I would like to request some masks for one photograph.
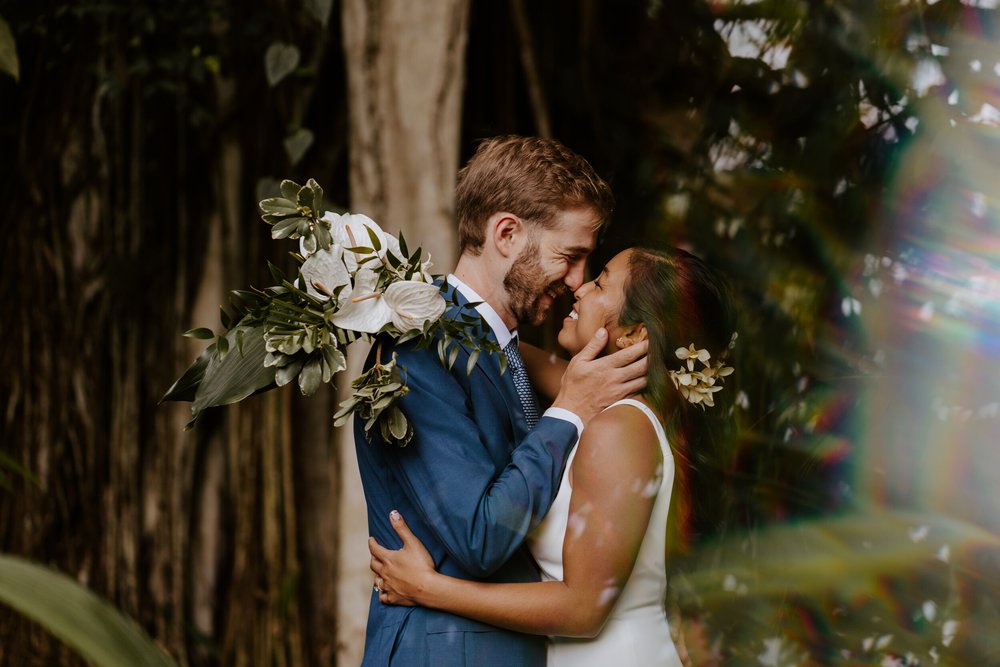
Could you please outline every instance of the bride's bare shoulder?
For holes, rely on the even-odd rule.
[[[577,458],[583,457],[599,464],[611,461],[620,461],[623,457],[639,468],[648,468],[657,466],[663,458],[656,430],[645,412],[631,404],[617,404],[600,413],[588,423],[582,434]]]

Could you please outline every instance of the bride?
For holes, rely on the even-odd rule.
[[[576,290],[574,309],[564,321],[557,341],[575,355],[602,326],[609,332],[607,352],[649,339],[648,385],[644,393],[617,402],[589,422],[568,462],[558,494],[548,514],[529,538],[529,547],[542,572],[542,582],[493,584],[454,578],[436,573],[431,557],[395,510],[389,519],[404,543],[400,551],[385,549],[370,537],[371,564],[381,603],[432,607],[519,632],[550,635],[547,665],[600,666],[681,665],[663,607],[667,587],[666,555],[684,526],[688,452],[697,447],[702,410],[715,408],[714,396],[732,369],[722,364],[735,337],[731,309],[723,281],[699,259],[679,249],[665,253],[635,248],[616,254],[597,278]],[[536,388],[542,395],[555,396],[566,362],[553,360],[546,352],[522,344],[522,354]]]

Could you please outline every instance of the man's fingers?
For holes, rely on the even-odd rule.
[[[617,351],[607,357],[615,366],[620,367],[627,366],[639,360],[644,359],[648,352],[648,341],[644,340]]]
[[[592,360],[599,356],[606,346],[607,340],[607,332],[605,328],[601,327],[596,331],[594,335],[584,348],[577,353],[576,358],[587,360]]]

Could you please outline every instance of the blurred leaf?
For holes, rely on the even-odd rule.
[[[136,665],[151,667],[175,667],[175,663],[148,638],[141,628],[91,591],[64,574],[13,556],[0,555],[0,601],[41,625],[73,649],[88,662],[99,667],[132,667]]]
[[[297,47],[280,42],[275,42],[270,45],[265,54],[265,67],[267,80],[271,88],[275,86],[298,66],[300,58],[300,53]]]
[[[312,144],[314,139],[313,133],[306,128],[301,128],[284,140],[284,147],[292,165],[294,165],[298,163]]]
[[[19,80],[19,62],[14,37],[6,21],[0,16],[0,71],[10,74],[15,80]]]
[[[320,23],[325,28],[327,25],[331,12],[332,4],[332,0],[306,0],[306,8]]]

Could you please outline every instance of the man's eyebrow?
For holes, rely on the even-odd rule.
[[[574,247],[564,248],[563,253],[569,255],[586,255],[592,252],[592,248],[588,246],[572,246]]]

